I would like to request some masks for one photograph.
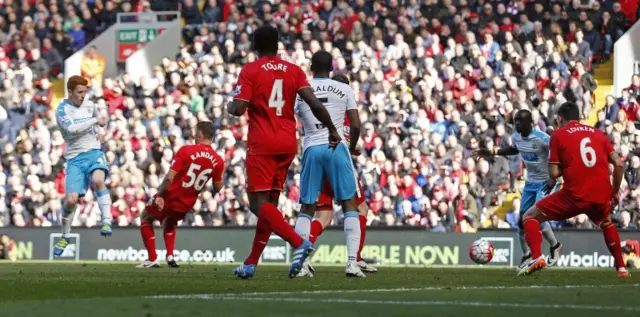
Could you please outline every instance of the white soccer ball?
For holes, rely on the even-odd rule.
[[[484,264],[488,263],[492,260],[494,252],[494,246],[487,240],[480,239],[473,242],[470,247],[469,251],[469,255],[472,260],[473,261],[478,264]]]

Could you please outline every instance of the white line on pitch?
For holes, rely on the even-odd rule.
[[[606,288],[629,287],[640,287],[640,284],[620,284],[616,285],[610,284],[608,285],[562,285],[558,286],[548,285],[507,286],[464,286],[452,287],[444,286],[416,288],[400,288],[378,289],[364,289],[342,290],[325,290],[303,291],[277,292],[257,292],[209,294],[188,294],[162,295],[146,296],[148,298],[187,299],[194,299],[203,298],[207,299],[214,296],[260,296],[283,295],[318,294],[336,294],[359,293],[396,292],[438,291],[447,290],[499,290],[522,289],[561,289],[584,288]]]
[[[310,302],[333,303],[360,304],[402,305],[428,305],[451,306],[488,307],[517,308],[546,309],[568,309],[581,310],[612,311],[623,311],[640,312],[640,307],[616,306],[582,305],[558,304],[534,304],[520,303],[498,302],[483,302],[461,301],[406,301],[384,300],[346,299],[330,299],[308,298],[292,298],[250,297],[228,296],[214,296],[199,299],[218,300],[243,301],[264,301],[271,302],[275,301],[284,302],[309,303]]]

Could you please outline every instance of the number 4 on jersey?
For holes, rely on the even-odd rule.
[[[189,177],[188,181],[182,183],[182,187],[185,188],[194,187],[195,190],[199,192],[203,189],[209,179],[211,174],[213,170],[211,169],[206,169],[200,172],[201,166],[193,163],[189,167],[187,173],[187,177]]]
[[[283,97],[283,79],[275,79],[272,88],[269,100],[269,108],[276,108],[276,115],[281,117],[282,113],[282,109],[285,104]]]

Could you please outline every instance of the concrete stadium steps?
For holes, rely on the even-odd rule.
[[[519,198],[521,197],[520,188],[518,188],[518,189],[515,193],[511,193],[507,194],[505,199],[502,204],[494,209],[494,212],[502,219],[504,219],[507,212],[510,211],[513,205],[513,201],[515,198]],[[520,182],[516,185],[519,187],[524,186],[524,182]]]
[[[595,70],[594,75],[594,79],[597,81],[598,87],[595,92],[595,100],[594,109],[587,120],[584,122],[590,125],[595,125],[597,122],[597,112],[604,108],[605,104],[606,96],[613,93],[613,67],[614,69],[613,59],[611,59],[598,66]]]
[[[55,79],[53,80],[52,81],[52,87],[54,94],[53,101],[52,99],[51,105],[51,109],[55,109],[62,99],[64,99],[65,95],[64,88],[65,88],[64,79]]]

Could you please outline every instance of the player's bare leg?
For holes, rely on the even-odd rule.
[[[70,241],[70,237],[71,227],[75,213],[76,208],[79,200],[79,193],[68,193],[65,197],[62,206],[62,237],[58,241],[54,247],[53,252],[54,256],[59,256],[63,254],[64,250]]]
[[[615,259],[615,266],[619,277],[625,278],[631,276],[626,268],[625,263],[623,259],[622,252],[621,243],[619,235],[615,226],[609,217],[605,221],[600,224],[607,247],[612,255]]]
[[[171,214],[164,220],[163,227],[163,235],[165,243],[166,249],[166,259],[168,267],[177,268],[181,267],[175,262],[174,253],[176,232],[176,228],[178,220],[174,215],[175,214]]]
[[[366,237],[367,220],[367,216],[369,211],[369,206],[364,202],[358,206],[359,217],[360,231],[360,242],[357,254],[357,264],[363,272],[374,273],[378,271],[376,267],[363,261],[361,257],[361,253],[365,243]]]
[[[516,273],[519,275],[528,275],[543,269],[547,266],[546,258],[542,255],[542,245],[543,237],[540,225],[540,223],[547,221],[546,216],[535,206],[533,206],[524,214],[522,223],[525,233],[525,239],[531,251],[532,259]]]
[[[157,257],[155,242],[155,233],[153,227],[153,223],[155,220],[145,209],[140,216],[141,220],[141,224],[140,229],[142,239],[146,249],[148,253],[148,259],[135,267],[139,268],[159,268],[160,266],[158,262]]]
[[[93,171],[91,175],[92,185],[98,204],[101,214],[102,225],[100,233],[103,237],[111,236],[112,232],[112,221],[111,208],[112,202],[109,191],[107,189],[105,183],[106,174],[104,170],[98,169]]]

